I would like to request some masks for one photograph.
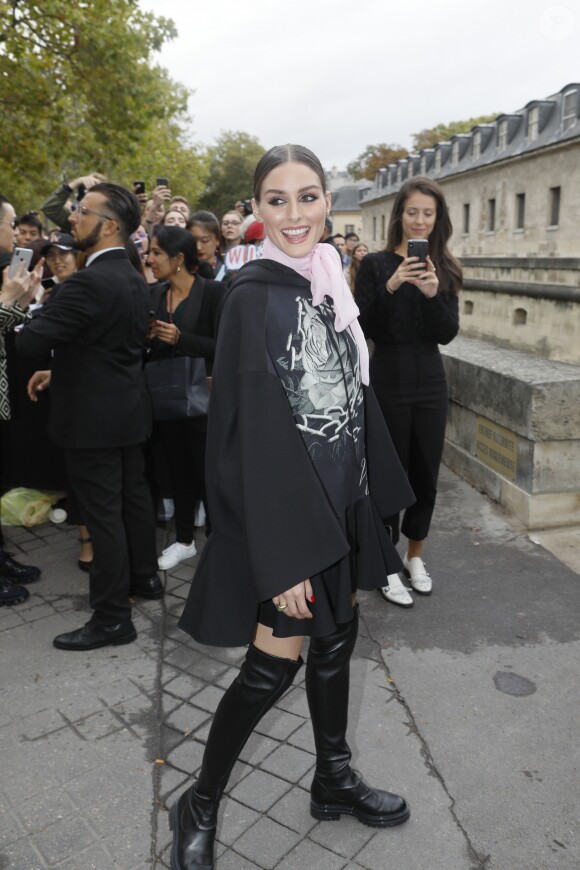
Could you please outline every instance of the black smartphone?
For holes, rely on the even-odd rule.
[[[133,182],[134,192],[136,195],[145,193],[145,182],[140,180],[137,180]]]
[[[156,320],[157,319],[157,315],[155,311],[154,310],[150,310],[149,313],[149,321],[152,322]]]
[[[421,239],[417,240],[408,240],[407,257],[418,257],[421,264],[422,263],[426,263],[427,257],[429,253],[429,245],[428,240]],[[418,267],[419,263],[416,264]]]
[[[85,186],[81,184],[81,185],[78,186],[77,191],[76,197],[79,202],[82,200],[85,195],[87,191]]]
[[[156,185],[159,186],[169,187],[169,182],[168,178],[164,177],[158,177],[156,180]]]

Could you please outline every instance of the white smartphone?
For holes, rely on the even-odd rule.
[[[9,267],[8,276],[9,278],[13,278],[16,274],[19,268],[21,263],[24,263],[27,271],[30,266],[33,254],[32,249],[16,247],[13,252]]]

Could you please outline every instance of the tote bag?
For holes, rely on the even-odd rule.
[[[145,367],[145,377],[152,403],[154,420],[159,421],[173,420],[207,415],[209,406],[209,392],[205,358],[182,356],[175,356],[147,363]]]

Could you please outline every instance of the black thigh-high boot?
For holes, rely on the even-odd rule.
[[[408,804],[401,796],[370,788],[350,766],[351,752],[346,740],[348,712],[350,661],[358,633],[358,608],[355,608],[352,621],[338,626],[335,632],[330,635],[311,639],[306,668],[306,687],[314,734],[317,757],[316,769],[311,787],[311,815],[320,820],[337,820],[341,814],[352,815],[365,824],[378,827],[394,826],[405,821],[411,816]]]
[[[170,808],[170,826],[174,835],[171,856],[171,870],[214,870],[214,842],[219,802],[238,756],[258,722],[291,685],[303,662],[273,657],[251,644],[239,673],[219,703],[210,729],[198,780]]]

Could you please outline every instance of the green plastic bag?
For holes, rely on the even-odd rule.
[[[28,528],[48,521],[53,504],[61,497],[61,493],[47,493],[37,490],[20,487],[10,490],[3,495],[0,500],[0,517],[2,525],[13,526],[23,526]]]

